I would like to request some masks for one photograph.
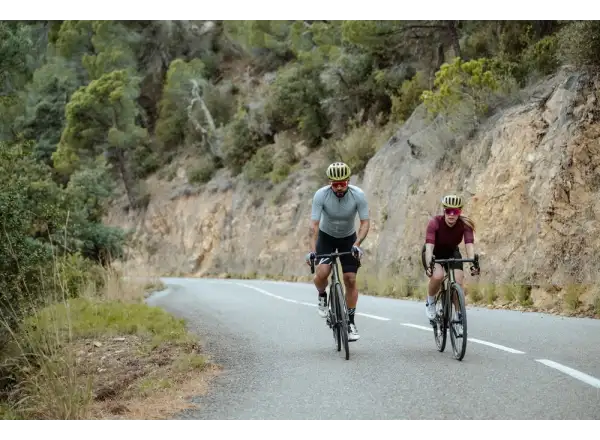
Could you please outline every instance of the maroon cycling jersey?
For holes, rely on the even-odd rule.
[[[434,253],[435,255],[452,253],[464,238],[465,244],[470,243],[474,243],[474,239],[473,230],[469,227],[459,218],[453,228],[449,227],[446,223],[443,215],[434,216],[428,223],[426,231],[426,238],[425,243],[434,244]]]

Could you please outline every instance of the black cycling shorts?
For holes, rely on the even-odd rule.
[[[336,252],[349,252],[356,241],[357,235],[356,233],[344,238],[336,238],[331,236],[320,230],[319,231],[316,244],[316,254],[324,254]],[[357,273],[358,269],[358,261],[351,255],[345,255],[338,258],[342,267],[342,273]],[[330,264],[329,259],[325,260],[321,259],[316,263],[321,264]]]
[[[450,258],[461,259],[463,258],[458,247],[457,247],[452,250],[445,250],[443,251],[437,250],[437,255],[434,248],[434,255],[435,259],[446,259]],[[454,262],[449,265],[449,267],[455,270],[463,270],[463,262]],[[426,269],[425,252],[426,246],[427,245],[423,244],[422,251],[422,263],[424,268]]]

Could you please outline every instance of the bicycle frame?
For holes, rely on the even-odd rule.
[[[441,300],[442,310],[441,316],[436,314],[435,319],[430,321],[434,329],[434,336],[440,352],[444,351],[447,337],[446,329],[450,329],[451,340],[453,348],[454,355],[457,360],[462,360],[465,354],[467,339],[467,328],[466,309],[464,293],[461,287],[456,281],[454,269],[449,266],[453,263],[472,263],[475,267],[479,268],[479,257],[477,253],[473,259],[465,258],[457,259],[453,258],[436,260],[433,258],[429,267],[433,270],[436,263],[441,264],[445,271],[445,274],[439,294],[436,303]],[[456,292],[458,304],[461,313],[461,317],[460,321],[454,321],[451,317],[451,304],[452,300],[451,293],[452,289]],[[460,337],[463,342],[461,349],[457,350],[457,340],[459,338],[451,324],[461,323],[463,327],[463,331]],[[437,327],[439,323],[441,335],[437,335]]]
[[[348,333],[348,315],[344,290],[341,283],[337,263],[339,257],[352,254],[352,252],[336,252],[327,254],[318,254],[310,261],[311,271],[314,275],[315,267],[315,259],[330,258],[329,263],[332,267],[331,279],[328,297],[328,305],[330,312],[325,323],[333,330],[334,335],[334,339],[337,345],[337,351],[341,351],[341,344],[343,340],[347,361],[349,358]],[[357,260],[359,268],[361,260]]]

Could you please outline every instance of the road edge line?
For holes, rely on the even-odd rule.
[[[581,381],[595,388],[600,389],[600,379],[592,376],[570,367],[564,365],[554,361],[547,359],[534,359],[540,363]]]

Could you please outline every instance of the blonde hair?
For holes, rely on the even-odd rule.
[[[464,224],[473,230],[474,233],[476,228],[475,226],[475,222],[470,218],[466,216],[460,214],[459,219],[463,221]]]

